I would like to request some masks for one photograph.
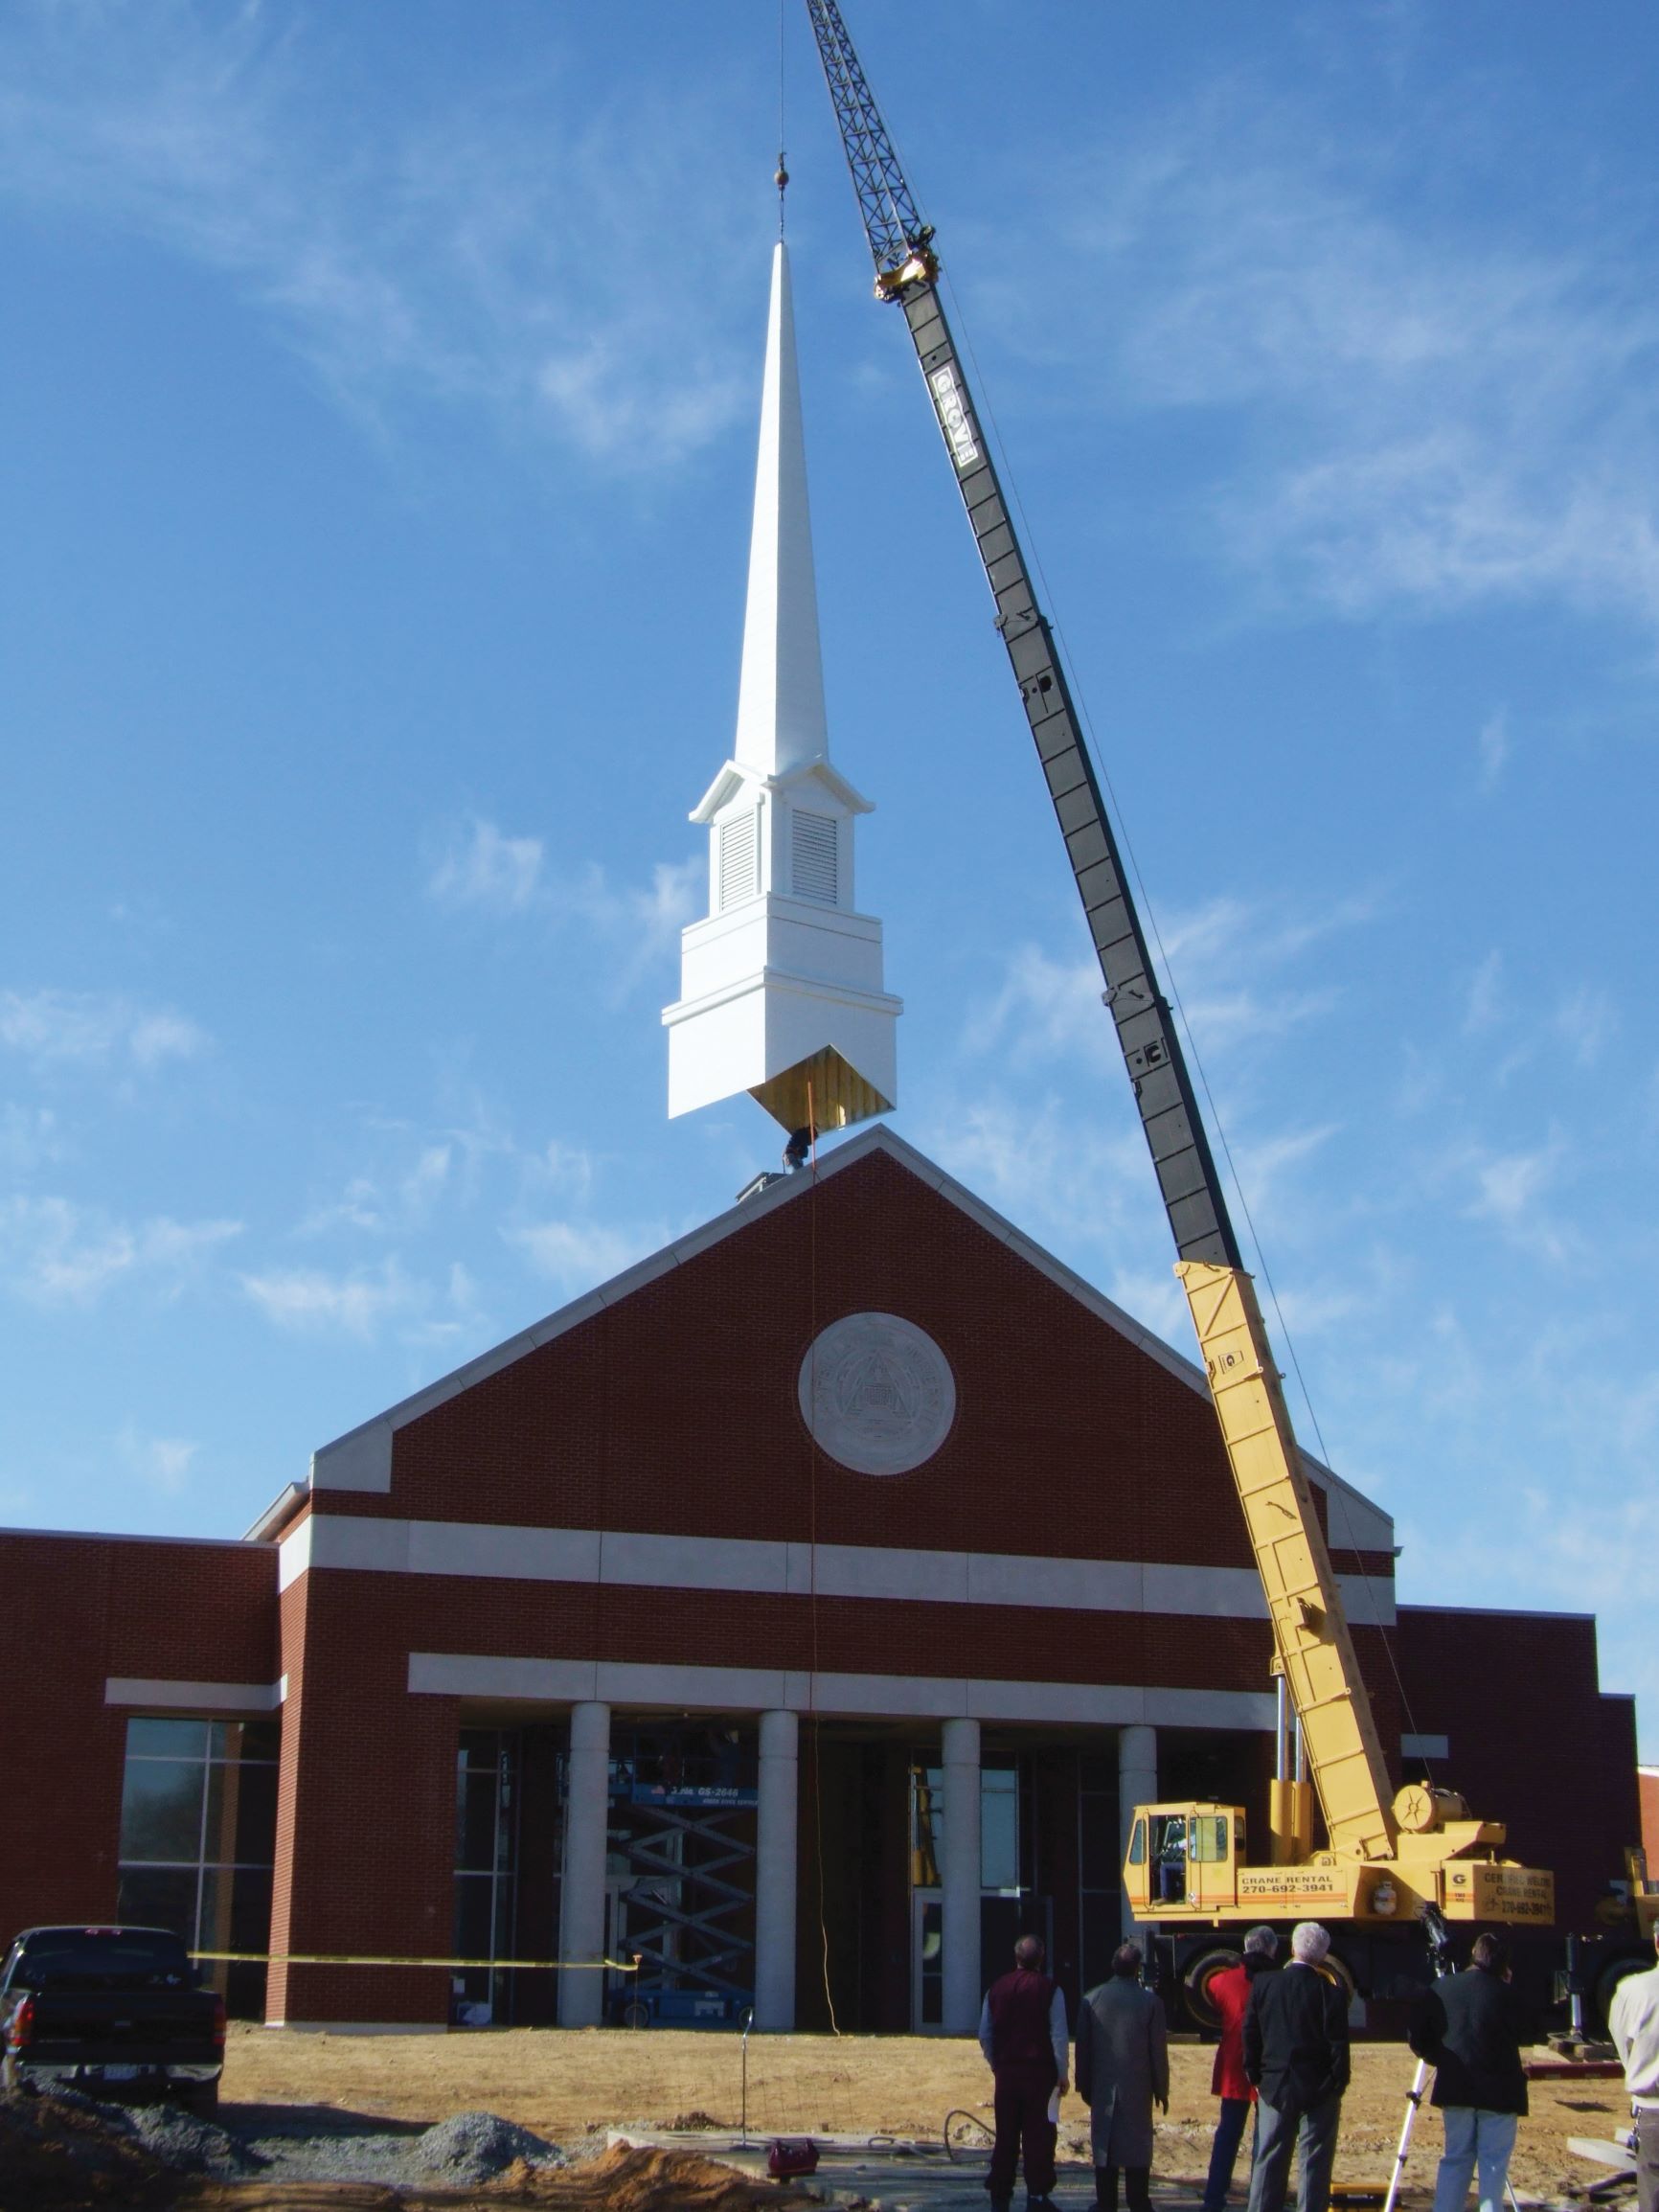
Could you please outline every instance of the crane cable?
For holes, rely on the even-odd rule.
[[[821,1743],[821,1715],[818,1710],[819,1639],[819,1611],[817,1580],[819,1445],[817,1436],[818,1262],[818,1213],[819,1184],[815,1107],[812,1084],[807,1081],[807,1125],[809,1132],[808,1260],[809,1347],[807,1357],[808,1545],[810,1664],[808,1677],[808,1720],[811,1748],[811,1776],[814,1815],[816,1897],[823,1991],[831,2033],[840,2038],[830,1976],[830,1946],[826,1905]]]

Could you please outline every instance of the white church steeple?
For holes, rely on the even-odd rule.
[[[747,1089],[786,1129],[841,1128],[893,1106],[897,1098],[895,1024],[901,1003],[882,991],[881,924],[852,906],[855,818],[872,808],[830,762],[787,253],[781,239],[775,250],[735,752],[690,816],[710,832],[710,914],[682,932],[682,996],[662,1015],[670,1034],[670,1113],[674,1116]]]
[[[829,745],[787,251],[780,239],[775,253],[770,307],[735,754],[738,762],[763,775],[777,775],[828,754]]]

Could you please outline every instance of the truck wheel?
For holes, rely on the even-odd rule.
[[[1209,1993],[1209,1985],[1218,1973],[1238,1967],[1241,1962],[1241,1953],[1230,1948],[1214,1947],[1197,1955],[1183,1971],[1181,1978],[1187,2012],[1200,2030],[1217,2031],[1220,2025],[1219,2014]]]

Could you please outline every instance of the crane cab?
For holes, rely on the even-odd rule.
[[[1205,1919],[1228,1913],[1238,1907],[1238,1873],[1244,1855],[1245,1818],[1244,1809],[1198,1801],[1135,1807],[1124,1871],[1125,1894],[1137,1920]]]

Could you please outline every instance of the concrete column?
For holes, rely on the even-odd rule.
[[[1127,1852],[1135,1805],[1156,1800],[1158,1792],[1156,1730],[1149,1725],[1138,1724],[1120,1728],[1119,1743],[1120,1865]],[[1135,1921],[1125,1893],[1123,1902],[1121,1927],[1124,1940],[1145,1941],[1145,1929]]]
[[[945,2033],[971,2034],[977,2029],[982,2000],[980,1942],[981,1840],[980,1727],[976,1719],[959,1718],[945,1722],[943,1728],[943,1826],[941,1872],[943,1917],[943,2026]]]
[[[791,1711],[776,1710],[761,1714],[755,1903],[756,1949],[755,2025],[758,2030],[788,2033],[794,2030],[797,1890],[798,1716]]]
[[[610,1707],[603,1702],[583,1702],[571,1708],[560,1902],[560,1959],[597,1961],[603,1950],[610,1720]],[[560,1972],[557,1988],[559,2025],[567,2027],[595,2026],[602,2022],[605,1975],[602,1970],[587,1966]]]

